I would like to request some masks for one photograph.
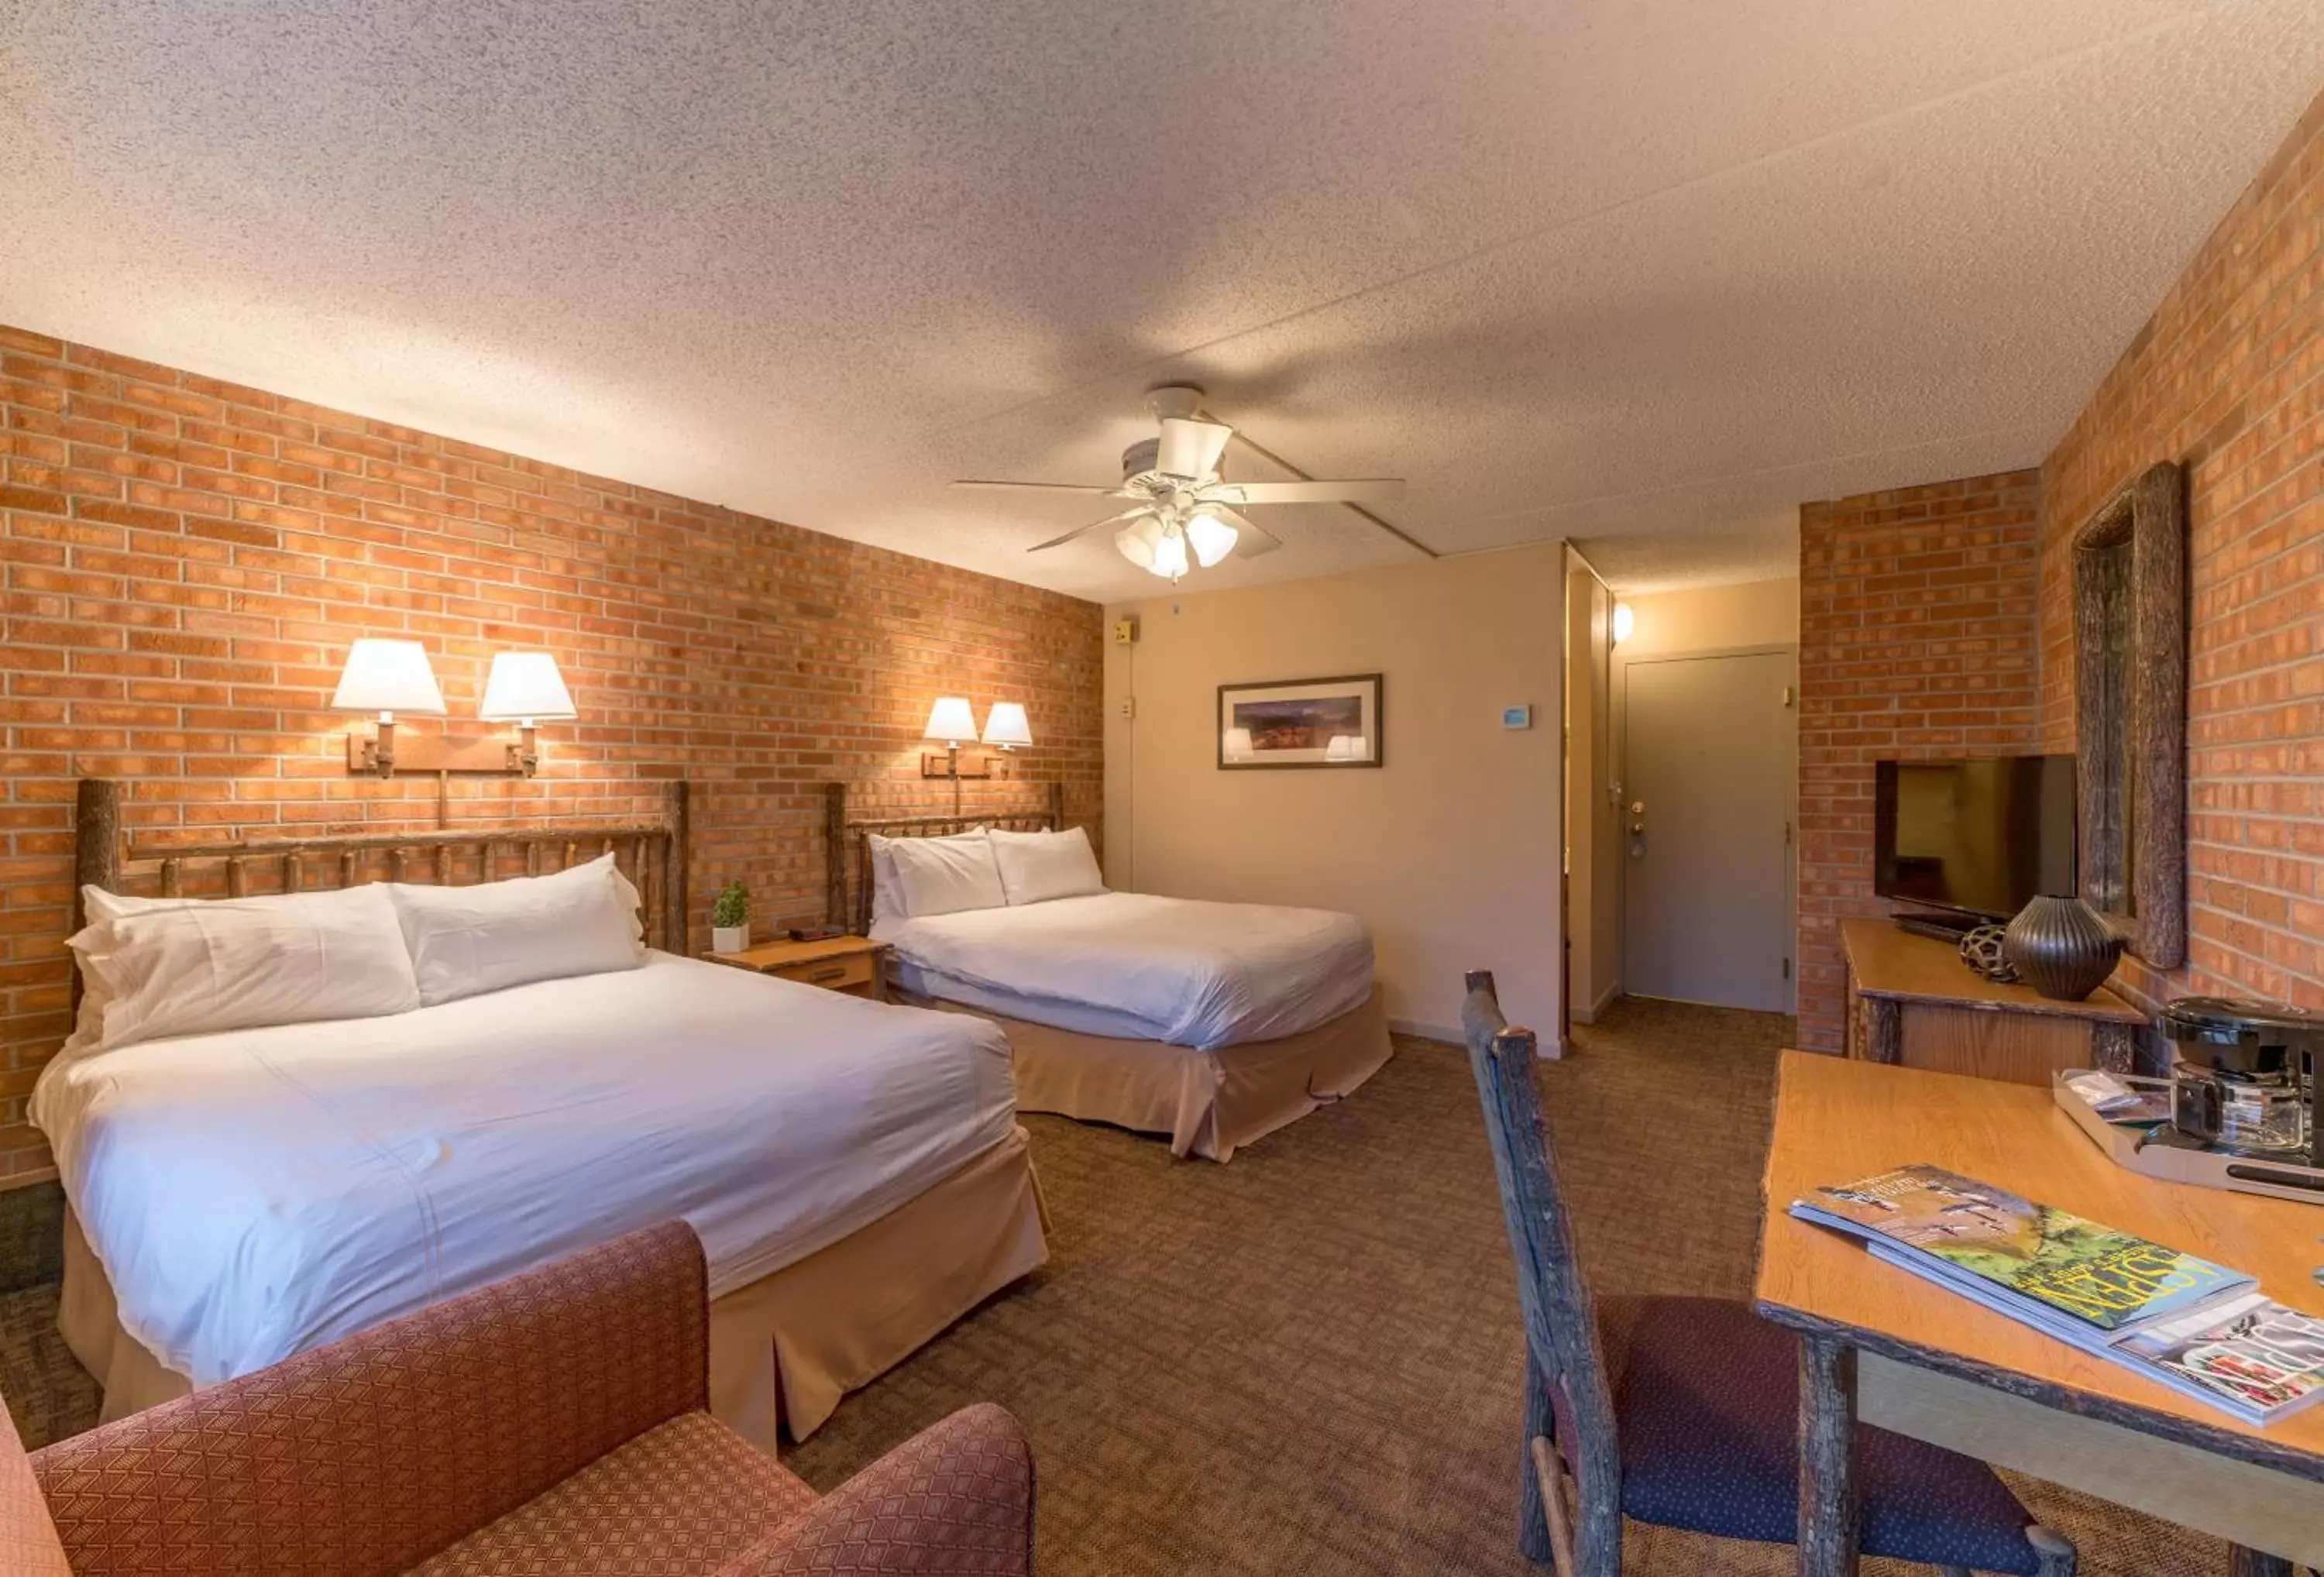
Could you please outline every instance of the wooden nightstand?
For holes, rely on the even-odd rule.
[[[734,954],[704,954],[710,961],[880,1001],[889,1001],[882,963],[890,945],[852,935],[806,942],[770,941]]]

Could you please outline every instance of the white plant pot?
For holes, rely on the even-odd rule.
[[[735,927],[713,927],[713,952],[719,954],[737,954],[746,950],[749,945],[749,928],[747,925]]]

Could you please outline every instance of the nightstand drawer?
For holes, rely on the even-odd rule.
[[[877,966],[877,958],[870,954],[859,953],[852,955],[797,964],[768,972],[779,978],[832,990],[844,990],[869,984],[873,981]]]

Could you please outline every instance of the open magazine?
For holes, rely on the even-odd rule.
[[[2098,1356],[2106,1357],[2253,1423],[2264,1424],[2324,1397],[2324,1320],[2285,1307],[2257,1292],[2254,1277],[1932,1166],[1912,1165],[1845,1185],[1821,1188],[1790,1206],[1791,1214],[1861,1238],[1876,1256]]]

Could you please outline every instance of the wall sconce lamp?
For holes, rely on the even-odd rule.
[[[962,743],[977,742],[978,733],[971,704],[965,697],[939,697],[933,706],[924,730],[924,739],[945,744],[945,753],[922,752],[923,778],[947,778],[953,782],[955,814],[960,807],[960,781],[963,777],[990,778],[990,761],[981,761],[964,772],[959,758]]]
[[[364,637],[353,644],[332,702],[334,709],[377,714],[376,737],[365,740],[355,732],[348,735],[348,770],[389,778],[397,768],[395,714],[442,716],[447,711],[423,646],[414,641]]]
[[[1009,752],[1030,746],[1033,742],[1025,706],[1021,703],[996,702],[990,710],[981,742],[1003,753],[998,758],[1005,772],[1009,763]]]
[[[1613,645],[1619,645],[1630,637],[1635,624],[1635,612],[1631,605],[1625,602],[1617,601],[1613,605],[1611,615],[1611,638]]]
[[[539,722],[569,720],[577,715],[553,658],[544,651],[504,652],[494,656],[479,715],[487,721],[518,723],[520,738],[398,737],[395,714],[444,716],[447,711],[423,646],[416,641],[364,637],[354,641],[331,705],[335,709],[378,714],[375,738],[351,731],[346,741],[348,770],[388,779],[397,772],[468,773],[532,776],[539,763],[535,728]]]
[[[577,715],[553,655],[544,651],[510,651],[494,654],[478,715],[487,722],[516,722],[520,728],[520,741],[506,747],[506,770],[533,777],[539,765],[536,734],[539,721],[570,721]]]

